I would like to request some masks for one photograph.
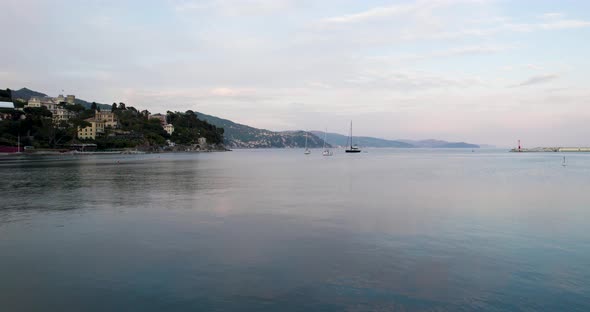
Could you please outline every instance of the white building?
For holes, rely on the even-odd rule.
[[[31,97],[25,107],[29,107],[38,108],[43,106],[47,108],[53,115],[52,119],[55,124],[58,124],[62,121],[66,121],[75,116],[76,114],[60,106],[61,103],[66,103],[71,105],[75,104],[75,95],[68,95],[65,98],[63,95],[59,95],[59,96],[55,98],[49,97]]]
[[[201,148],[205,148],[207,145],[207,143],[206,138],[202,137],[199,137],[198,139],[198,143]]]
[[[0,99],[0,108],[9,109],[14,109],[14,103],[10,101],[1,101]]]
[[[171,124],[167,124],[163,126],[164,130],[171,136],[174,131],[174,126]]]

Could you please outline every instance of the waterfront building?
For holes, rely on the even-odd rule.
[[[199,137],[198,140],[198,148],[202,149],[206,149],[207,147],[207,142],[206,138],[202,137]]]

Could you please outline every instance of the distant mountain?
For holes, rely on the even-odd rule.
[[[209,115],[197,112],[197,117],[217,127],[222,127],[224,130],[224,142],[227,147],[234,148],[291,148],[304,147],[306,131],[290,131],[276,132],[264,129],[260,129],[236,123],[232,121]],[[323,147],[324,141],[312,133],[308,133],[308,147],[312,148]]]
[[[21,99],[27,101],[32,97],[47,97],[48,95],[43,93],[28,89],[29,88],[22,88],[18,90],[12,90],[12,97],[15,101],[17,99]],[[87,109],[91,108],[92,103],[76,98],[75,103],[83,106]],[[103,110],[111,110],[111,105],[98,103],[97,104],[98,107]]]
[[[399,140],[412,145],[419,148],[479,148],[480,146],[476,144],[472,144],[463,142],[449,142],[441,140],[427,139],[429,140]]]
[[[264,129],[260,129],[241,124],[214,116],[196,112],[197,117],[217,127],[224,128],[224,139],[226,147],[235,148],[290,148],[305,147],[305,142],[306,132],[301,130],[276,132]],[[354,136],[354,143],[362,147],[432,148],[479,148],[479,145],[461,142],[450,142],[432,139],[419,141],[409,140],[391,140],[372,137],[358,137]],[[28,101],[31,97],[36,96],[44,97],[46,94],[25,88],[18,90],[12,90],[12,98]],[[307,133],[308,141],[308,147],[313,148],[323,147],[324,143],[323,138],[325,133],[321,131],[312,131]],[[335,133],[327,133],[327,139],[328,145],[345,146],[347,141],[347,136]],[[80,99],[76,99],[76,103],[80,104],[87,108],[91,108],[91,103]],[[96,103],[100,108],[104,110],[110,109],[112,105]]]
[[[22,88],[18,90],[12,90],[12,97],[14,100],[18,99],[22,99],[26,101],[28,101],[30,98],[35,96],[40,97],[44,97],[48,96],[46,94],[31,90],[27,88]]]
[[[439,140],[422,140],[418,141],[410,140],[392,140],[370,137],[358,137],[354,136],[352,141],[362,147],[385,147],[408,148],[479,148],[479,145],[460,142],[450,142]],[[326,141],[333,145],[346,146],[348,138],[347,136],[335,133],[327,133]],[[324,138],[324,132],[320,131],[312,131],[312,133],[319,137]]]
[[[406,148],[410,148],[414,147],[413,145],[405,142],[392,140],[383,139],[371,137],[367,137],[361,136],[362,137],[353,136],[353,140],[354,144],[357,144],[362,147],[387,147]],[[326,141],[333,145],[343,146],[347,145],[348,136],[336,133],[327,133]],[[320,131],[310,131],[315,135],[322,138],[324,137],[324,132]]]

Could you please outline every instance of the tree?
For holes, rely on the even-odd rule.
[[[92,102],[90,109],[93,110],[97,110],[97,104],[94,102]]]
[[[115,112],[117,109],[117,104],[115,103],[112,104],[111,112]]]
[[[125,104],[121,102],[119,104],[119,109],[122,110],[126,110]]]

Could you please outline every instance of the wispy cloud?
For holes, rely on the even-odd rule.
[[[546,83],[554,80],[559,78],[559,75],[555,74],[545,74],[541,75],[533,76],[518,84],[513,87],[521,87],[534,85]]]
[[[362,12],[351,14],[332,17],[326,18],[321,20],[320,23],[327,24],[339,24],[356,23],[376,19],[391,17],[398,15],[405,14],[415,11],[419,9],[421,4],[419,3],[414,3],[412,4],[407,4],[397,5],[382,7],[378,7],[367,10]]]
[[[325,18],[319,21],[320,23],[327,24],[346,24],[363,22],[382,19],[411,14],[424,14],[425,12],[462,3],[486,2],[482,0],[473,0],[469,1],[465,0],[439,0],[435,1],[419,0],[418,1],[387,6],[374,7],[361,12]]]
[[[173,7],[176,11],[181,13],[200,12],[211,12],[211,10],[227,15],[237,16],[242,15],[254,15],[267,14],[293,7],[295,4],[295,0],[185,0],[173,2]]]
[[[564,13],[560,12],[548,12],[538,16],[538,18],[545,19],[549,19],[547,20],[554,19],[562,19],[565,15]]]

